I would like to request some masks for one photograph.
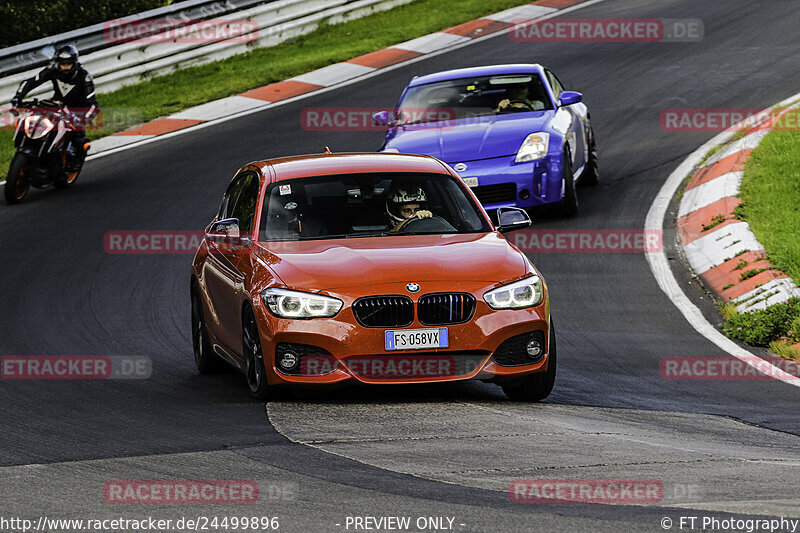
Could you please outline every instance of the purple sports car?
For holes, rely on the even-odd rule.
[[[381,151],[432,155],[451,165],[470,187],[487,210],[509,206],[528,208],[545,205],[558,205],[564,214],[575,214],[578,209],[576,184],[596,184],[598,179],[598,158],[589,113],[580,93],[565,90],[555,74],[537,64],[510,64],[452,70],[414,78],[402,93],[393,116],[386,112],[374,114],[373,123],[389,127]]]

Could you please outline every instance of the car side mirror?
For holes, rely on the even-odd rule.
[[[574,91],[565,91],[560,94],[559,100],[559,106],[566,106],[582,102],[582,93]]]
[[[504,233],[515,230],[523,229],[531,226],[532,220],[526,211],[522,209],[513,207],[501,207],[497,209],[498,229],[499,232]]]
[[[247,239],[243,239],[240,231],[239,220],[234,218],[217,221],[211,224],[206,233],[205,237],[211,242],[218,245],[240,245]]]
[[[381,111],[372,115],[372,121],[373,125],[378,126],[387,126],[389,121],[389,115],[388,111]]]

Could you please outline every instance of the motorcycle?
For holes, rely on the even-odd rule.
[[[16,153],[10,165],[4,190],[5,198],[8,204],[14,204],[24,199],[31,187],[44,188],[50,185],[61,189],[69,187],[77,180],[81,167],[74,171],[67,171],[67,150],[70,137],[69,133],[80,130],[77,124],[77,118],[63,103],[47,100],[34,100],[21,102],[9,112],[15,117],[15,127],[14,142]],[[88,150],[90,143],[86,143],[83,150]]]

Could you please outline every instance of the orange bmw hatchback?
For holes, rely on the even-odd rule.
[[[556,372],[556,336],[551,322],[547,284],[528,258],[503,236],[505,232],[530,226],[527,212],[514,208],[499,208],[496,227],[470,190],[448,165],[430,156],[378,153],[325,154],[257,161],[240,168],[225,193],[218,214],[210,225],[193,261],[191,276],[192,331],[195,360],[200,373],[210,373],[229,363],[244,373],[252,396],[265,401],[281,390],[346,383],[381,384],[425,383],[476,379],[498,384],[512,400],[539,401],[551,394]]]

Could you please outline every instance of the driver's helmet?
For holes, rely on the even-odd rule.
[[[60,74],[68,75],[73,73],[76,69],[78,64],[78,56],[79,56],[77,48],[74,45],[68,44],[59,46],[56,51],[53,58],[53,62],[56,68],[56,71]],[[62,70],[59,66],[69,64],[73,65],[67,70]]]
[[[396,224],[405,220],[400,214],[399,210],[402,205],[413,203],[420,204],[420,208],[424,208],[427,203],[427,197],[424,191],[421,187],[407,187],[399,186],[390,190],[386,205],[386,211],[392,222]]]

